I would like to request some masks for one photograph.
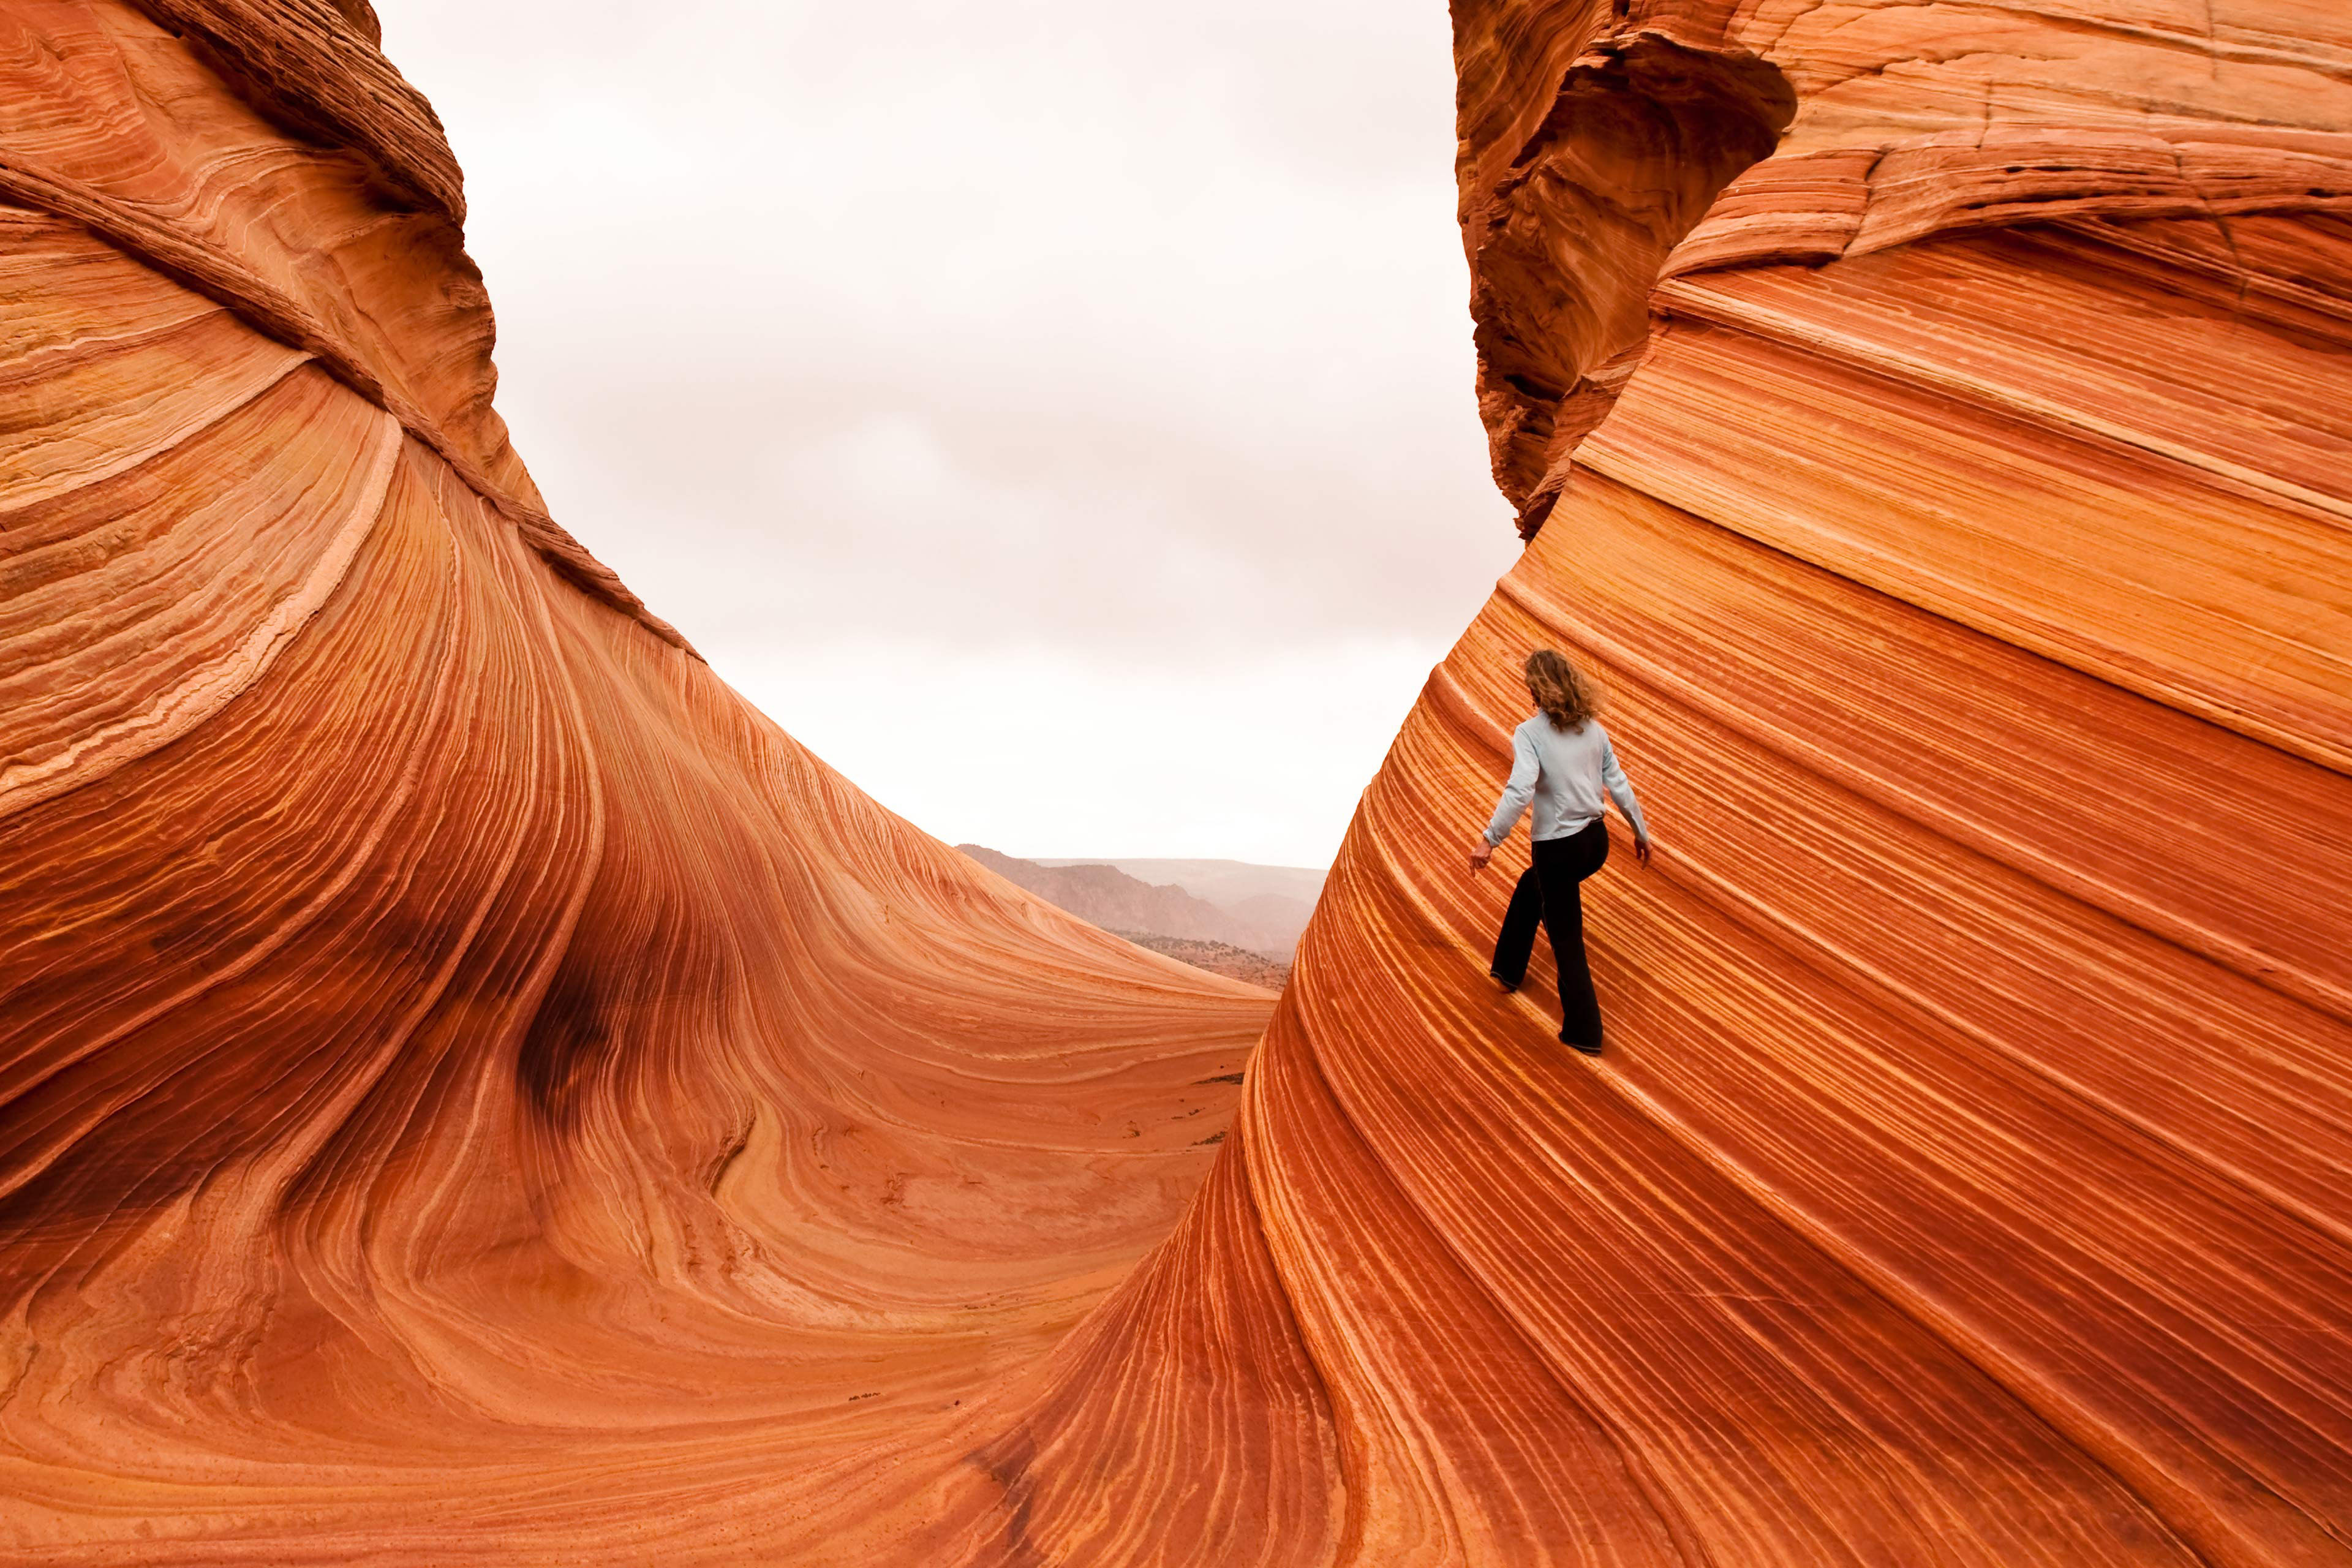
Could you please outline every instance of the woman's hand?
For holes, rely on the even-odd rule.
[[[1481,836],[1475,842],[1469,854],[1469,868],[1474,873],[1483,870],[1492,858],[1496,847]]]
[[[1652,855],[1652,847],[1650,839],[1645,835],[1637,837],[1635,844],[1635,852],[1638,863],[1645,868],[1651,864]]]

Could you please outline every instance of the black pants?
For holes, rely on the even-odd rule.
[[[1601,868],[1609,851],[1609,839],[1604,822],[1597,819],[1573,836],[1534,843],[1531,866],[1517,884],[1496,943],[1492,970],[1498,977],[1515,985],[1524,979],[1539,918],[1548,933],[1556,959],[1565,1039],[1597,1047],[1601,1042],[1601,1020],[1584,948],[1580,883]]]

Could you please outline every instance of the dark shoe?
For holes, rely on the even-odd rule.
[[[1597,1057],[1602,1054],[1602,1045],[1597,1041],[1590,1043],[1571,1038],[1563,1032],[1559,1037],[1561,1043],[1569,1046],[1580,1052],[1589,1056]]]
[[[1498,984],[1503,992],[1507,993],[1516,992],[1520,982],[1507,978],[1491,970],[1488,975]]]

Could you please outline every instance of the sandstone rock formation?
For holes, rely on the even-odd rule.
[[[0,1540],[11,1562],[1951,1565],[2352,1563],[2352,807],[2346,528],[2352,516],[2352,20],[2317,0],[1456,0],[1463,222],[1496,474],[1533,542],[1425,691],[1361,806],[1221,1143],[1221,1094],[1260,1005],[1076,928],[886,816],[731,697],[544,514],[488,408],[488,313],[457,244],[455,165],[352,14],[317,0],[0,0],[0,345],[6,966],[0,1109]],[[1564,1058],[1538,999],[1496,995],[1482,970],[1509,877],[1458,868],[1500,773],[1517,654],[1540,640],[1594,664],[1664,852],[1648,876],[1614,867],[1588,899],[1611,1054]]]
[[[739,700],[546,515],[490,405],[490,314],[459,238],[457,172],[434,120],[347,12],[316,4],[0,0],[0,1562],[295,1563],[720,1559],[832,1537],[823,1510],[870,1510],[876,1495],[844,1485],[881,1445],[910,1492],[955,1472],[1000,1502],[1006,1487],[940,1438],[1003,1373],[1043,1356],[1195,1199],[1269,1005],[1263,993],[1141,952],[1033,900],[882,811]]]
[[[1951,5],[1456,0],[1461,208],[1495,470],[1533,543],[1425,691],[1360,810],[1257,1062],[1234,1139],[1339,1434],[1338,1559],[1482,1563],[2283,1564],[2352,1563],[2352,15],[2335,5],[2122,0]],[[1612,1052],[1591,1066],[1551,1047],[1541,982],[1500,1000],[1479,973],[1509,878],[1465,879],[1456,861],[1501,775],[1521,652],[1550,642],[1591,663],[1616,695],[1613,728],[1664,852],[1646,877],[1620,861],[1586,897]]]

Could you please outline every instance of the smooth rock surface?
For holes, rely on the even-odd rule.
[[[546,516],[489,408],[488,312],[457,242],[454,163],[376,63],[346,10],[0,0],[0,1542],[9,1562],[1946,1565],[2352,1563],[2351,674],[2352,20],[2320,0],[2021,0],[2021,4],[1457,0],[1462,218],[1496,478],[1533,542],[1425,690],[1363,801],[1220,1142],[1261,1001],[1084,930],[888,817],[736,700]],[[1620,849],[1586,900],[1611,1047],[1596,1063],[1556,1047],[1542,968],[1508,998],[1483,973],[1522,838],[1481,879],[1460,864],[1504,771],[1519,656],[1547,642],[1593,665],[1662,849],[1646,875]]]
[[[910,1552],[945,1477],[1002,1510],[1005,1492],[963,1435],[987,1392],[1047,1354],[1196,1199],[1271,1002],[1264,993],[1145,952],[1041,904],[877,807],[740,700],[546,516],[491,407],[490,315],[457,233],[456,169],[432,117],[351,19],[331,7],[5,3],[0,27],[0,1563],[355,1563],[802,1559],[891,1496]]]
[[[2295,4],[1458,4],[1462,212],[1496,472],[1533,543],[1426,689],[1362,804],[1253,1074],[1235,1140],[1339,1435],[1339,1562],[1770,1563],[2342,1563],[2352,1554],[2352,14]],[[1524,651],[1551,643],[1594,668],[1662,853],[1644,875],[1625,844],[1584,899],[1611,1048],[1589,1063],[1552,1044],[1548,973],[1500,998],[1483,969],[1525,838],[1477,879],[1460,862],[1505,771]]]

